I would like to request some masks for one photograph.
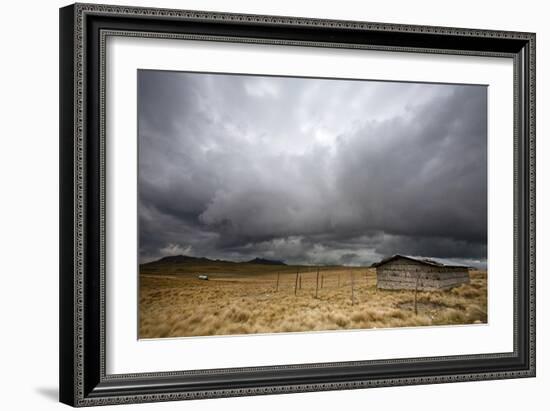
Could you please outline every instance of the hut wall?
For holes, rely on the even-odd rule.
[[[406,289],[415,290],[418,277],[418,289],[426,291],[434,290],[449,289],[470,281],[468,270],[466,268],[442,267],[432,266],[405,259],[397,259],[377,267],[377,287],[381,289]]]

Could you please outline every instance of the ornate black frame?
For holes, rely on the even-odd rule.
[[[83,4],[76,4],[60,9],[60,360],[60,401],[75,406],[81,406],[312,391],[526,377],[535,376],[535,34],[528,33],[297,18]],[[105,231],[104,186],[104,144],[105,38],[111,35],[177,38],[323,47],[358,48],[392,51],[476,55],[513,58],[514,64],[514,352],[477,355],[274,366],[198,371],[191,370],[127,375],[106,375],[105,367],[104,235]]]

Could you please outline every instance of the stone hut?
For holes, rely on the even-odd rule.
[[[470,282],[468,267],[456,265],[447,265],[428,259],[418,259],[407,256],[399,255],[394,255],[372,265],[376,268],[377,278],[377,288],[382,289],[391,289],[395,290],[402,289],[413,290],[418,286],[418,290],[429,291],[450,289],[459,285]]]

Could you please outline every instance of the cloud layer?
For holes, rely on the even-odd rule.
[[[176,253],[239,260],[261,257],[280,259],[290,263],[321,264],[368,264],[386,255],[397,253],[484,264],[487,250],[487,102],[485,86],[291,78],[150,71],[140,71],[138,75],[140,260],[145,261]]]

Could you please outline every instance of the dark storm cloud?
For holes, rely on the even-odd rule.
[[[139,191],[140,257],[142,261],[176,253],[242,260],[258,256],[281,259],[293,263],[326,264],[367,264],[387,254],[399,253],[465,261],[484,261],[486,257],[487,223],[487,194],[486,88],[482,86],[327,80],[142,71],[139,75]]]

